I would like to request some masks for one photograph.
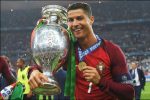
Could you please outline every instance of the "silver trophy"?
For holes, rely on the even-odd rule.
[[[32,37],[33,39],[31,42],[32,55],[34,60],[36,63],[38,65],[42,67],[43,74],[47,76],[48,76],[48,78],[49,82],[45,83],[43,83],[43,86],[36,88],[32,91],[36,94],[51,95],[58,94],[62,91],[61,90],[57,81],[55,81],[55,79],[53,75],[55,73],[61,68],[61,66],[65,61],[67,57],[69,46],[69,36],[66,29],[62,26],[66,25],[66,21],[67,15],[66,10],[64,7],[57,5],[48,5],[42,8],[42,10],[43,23],[42,25],[35,28],[34,31],[34,36]]]

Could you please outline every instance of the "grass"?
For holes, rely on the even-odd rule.
[[[150,100],[150,82],[146,82],[145,89],[143,91],[142,89],[141,100]]]

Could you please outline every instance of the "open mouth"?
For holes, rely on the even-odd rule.
[[[81,31],[81,29],[74,29],[76,30],[72,30],[75,32]]]

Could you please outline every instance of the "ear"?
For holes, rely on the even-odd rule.
[[[90,16],[90,24],[92,25],[94,22],[94,16]]]

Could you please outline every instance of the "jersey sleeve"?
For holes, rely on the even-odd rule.
[[[109,79],[105,79],[105,77],[102,77],[99,83],[99,86],[100,90],[108,93],[111,95],[115,96],[121,100],[133,100],[134,96],[134,89],[132,84],[132,80],[129,72],[128,69],[124,53],[123,52],[118,46],[113,44],[114,43],[110,43],[105,45],[107,45],[107,47],[106,48],[110,58],[111,62],[110,67],[112,78],[113,79],[107,80]]]
[[[2,60],[3,65],[2,63],[3,69],[2,70],[2,74],[8,83],[11,84],[16,81],[15,77],[14,76],[10,70],[9,67],[10,67],[8,63],[4,60]]]

